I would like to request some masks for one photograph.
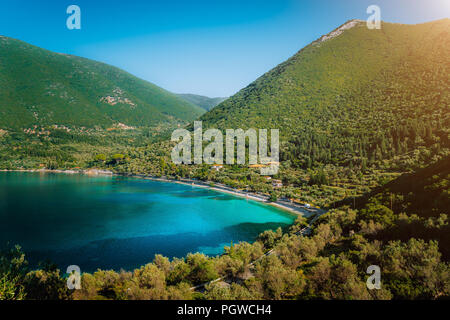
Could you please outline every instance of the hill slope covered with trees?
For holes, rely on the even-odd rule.
[[[401,174],[426,167],[450,155],[450,78],[450,18],[417,25],[382,23],[381,30],[369,30],[364,21],[352,20],[307,46],[293,56],[202,116],[203,128],[212,127],[224,130],[228,128],[279,128],[281,136],[281,160],[279,174],[274,177],[283,180],[283,187],[277,190],[255,170],[244,166],[227,166],[218,173],[204,166],[171,166],[168,144],[130,150],[130,160],[116,169],[123,172],[149,173],[157,175],[192,177],[224,183],[231,186],[257,192],[270,193],[324,207],[345,198],[358,196],[393,179]]]
[[[205,126],[222,128],[279,128],[283,142],[283,160],[288,160],[296,167],[308,168],[314,164],[361,165],[404,154],[421,147],[426,147],[437,153],[441,148],[449,146],[450,115],[449,111],[450,99],[450,18],[424,24],[410,25],[383,23],[380,30],[369,30],[363,21],[353,20],[304,48],[291,58],[270,71],[212,110],[201,117]]]
[[[202,114],[202,109],[153,84],[137,78],[117,68],[84,58],[51,52],[14,39],[1,36],[0,41],[0,128],[5,130],[29,128],[35,125],[42,126],[52,125],[84,127],[98,127],[107,128],[119,123],[129,126],[141,126],[150,127],[166,122],[180,122],[192,120]]]

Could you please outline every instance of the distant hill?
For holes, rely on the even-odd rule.
[[[283,142],[282,149],[283,153],[282,160],[289,160],[294,166],[309,167],[313,164],[359,165],[394,157],[422,148],[428,148],[428,152],[433,153],[449,147],[450,119],[449,115],[450,95],[450,18],[417,25],[383,23],[380,30],[369,30],[364,21],[352,20],[307,46],[285,62],[276,67],[201,117],[204,127],[233,128],[279,128]]]
[[[189,102],[198,106],[207,111],[208,111],[227,99],[228,98],[223,98],[219,97],[215,98],[211,98],[204,96],[192,94],[176,94],[180,97]]]
[[[141,126],[150,127],[165,123],[178,123],[193,120],[203,113],[202,109],[153,84],[138,78],[115,67],[91,60],[70,55],[54,53],[12,38],[0,36],[0,129],[12,130],[35,126],[59,125],[81,127],[110,127],[119,123],[125,126]]]

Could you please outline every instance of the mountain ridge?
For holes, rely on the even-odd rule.
[[[118,123],[124,123],[130,126],[155,126],[161,123],[174,123],[193,120],[203,112],[200,108],[149,82],[138,78],[127,72],[116,67],[82,57],[49,51],[16,39],[0,36],[0,83],[2,88],[0,92],[0,126],[4,129],[19,129],[37,125],[65,125],[95,127],[109,127]]]

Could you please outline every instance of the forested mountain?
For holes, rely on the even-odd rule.
[[[215,98],[212,98],[204,96],[192,94],[177,94],[177,95],[185,100],[198,106],[208,111],[210,110],[222,102],[228,98],[217,97]]]
[[[120,123],[126,126],[142,126],[151,127],[163,123],[175,123],[193,120],[204,112],[202,109],[153,84],[137,78],[115,67],[87,59],[69,55],[55,53],[30,45],[21,41],[1,36],[0,41],[0,129],[7,130],[25,129],[34,126],[43,126],[54,125],[70,127],[93,127],[108,128]]]
[[[205,126],[223,128],[279,128],[283,141],[283,160],[290,160],[296,167],[309,168],[314,164],[355,165],[364,166],[368,163],[406,154],[425,146],[432,153],[449,146],[450,118],[450,78],[450,18],[417,25],[382,23],[381,29],[368,29],[364,21],[352,20],[307,46],[288,60],[267,73],[215,108],[201,117]]]

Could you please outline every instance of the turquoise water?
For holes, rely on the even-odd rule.
[[[78,265],[84,273],[102,269],[129,270],[152,261],[155,254],[159,253],[169,257],[182,257],[191,252],[202,252],[209,255],[222,254],[224,246],[241,241],[254,241],[257,235],[265,230],[289,226],[295,219],[295,215],[252,201],[205,189],[184,185],[121,177],[92,177],[81,175],[6,172],[0,174],[0,248],[7,243],[21,245],[32,266],[47,260],[55,263],[63,270],[70,265]]]

